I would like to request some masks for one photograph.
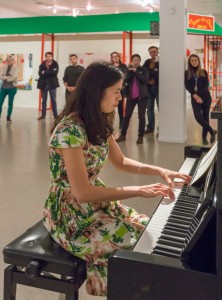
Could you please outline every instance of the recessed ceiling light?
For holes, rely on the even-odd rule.
[[[147,0],[141,0],[141,6],[144,7],[148,4],[149,1]]]
[[[72,12],[72,16],[75,17],[79,14],[79,10],[73,9]]]
[[[86,6],[87,11],[91,11],[92,9],[92,7],[90,3]]]

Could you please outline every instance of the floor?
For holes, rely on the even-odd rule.
[[[0,226],[1,230],[0,249],[35,223],[42,217],[42,210],[49,188],[49,173],[47,151],[47,142],[49,138],[53,119],[49,112],[45,121],[36,121],[38,114],[36,109],[29,109],[15,108],[13,114],[13,124],[7,125],[5,119],[5,107],[0,124],[0,201],[1,209]],[[136,145],[137,129],[137,113],[134,113],[130,126],[126,141],[119,144],[125,155],[140,161],[163,166],[171,169],[178,170],[184,159],[183,156],[184,146],[187,144],[199,144],[201,141],[201,130],[194,120],[192,112],[188,101],[187,116],[187,134],[188,138],[185,144],[165,143],[158,142],[155,134],[150,134],[145,136],[143,145]],[[147,183],[147,178],[143,177],[122,174],[115,171],[107,164],[100,176],[108,186],[118,186],[143,184]],[[64,296],[50,292],[18,285],[17,300],[64,300]],[[160,198],[148,200],[137,198],[125,201],[127,205],[135,207],[140,212],[147,213],[150,217],[158,204]],[[94,297],[86,295],[84,285],[80,291],[80,300],[87,300],[91,299],[98,300],[107,299],[104,297]],[[5,266],[2,255],[0,257],[0,294],[3,294],[3,271]],[[149,177],[148,182],[152,183],[158,180],[154,177]],[[216,128],[216,123],[212,121],[213,128]],[[116,135],[118,135],[118,129],[116,129]]]

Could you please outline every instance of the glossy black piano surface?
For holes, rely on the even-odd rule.
[[[200,198],[193,198],[186,195],[186,186],[178,195],[174,205],[169,202],[167,208],[161,203],[154,214],[151,220],[134,249],[133,251],[125,250],[119,250],[109,259],[108,276],[108,300],[123,300],[127,299],[132,300],[136,299],[145,300],[222,300],[222,270],[218,269],[220,265],[219,261],[221,249],[217,244],[218,240],[218,223],[222,224],[221,218],[218,219],[218,194],[215,190],[216,185],[218,191],[216,159],[205,176],[204,183],[201,188]],[[198,162],[194,161],[186,163],[186,168],[189,164],[190,173],[194,172]],[[168,213],[166,221],[158,212]],[[156,228],[156,221],[160,224],[160,229]]]

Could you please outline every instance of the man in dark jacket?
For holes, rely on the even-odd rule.
[[[138,109],[138,116],[139,120],[138,133],[138,137],[136,143],[139,144],[143,143],[143,138],[145,126],[145,115],[148,98],[149,94],[147,86],[148,78],[148,73],[146,69],[140,66],[141,58],[139,54],[134,54],[131,58],[132,65],[128,68],[128,72],[125,83],[128,88],[123,89],[127,91],[126,94],[127,99],[126,104],[126,110],[125,115],[122,126],[121,135],[115,140],[118,142],[124,141],[126,139],[126,135],[130,120],[133,112],[137,103]]]
[[[53,58],[53,53],[51,52],[46,52],[45,55],[45,59],[39,67],[39,78],[37,88],[41,89],[42,97],[42,115],[37,119],[40,120],[45,119],[46,114],[47,102],[47,98],[48,92],[49,92],[51,99],[53,114],[55,119],[57,118],[58,114],[57,110],[56,95],[56,88],[59,87],[58,77],[57,76],[59,68],[58,64]]]
[[[150,96],[147,103],[147,110],[148,122],[147,127],[145,131],[145,133],[153,133],[155,128],[155,115],[154,111],[155,105],[155,98],[157,104],[158,110],[159,108],[159,63],[158,56],[159,52],[157,47],[156,46],[152,46],[148,49],[149,55],[150,53],[151,58],[146,60],[143,65],[148,71],[149,75],[148,88],[150,95]]]

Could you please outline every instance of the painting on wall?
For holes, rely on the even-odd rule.
[[[77,53],[78,59],[79,64],[86,68],[90,63],[97,60],[101,60],[110,61],[110,54],[108,53]]]
[[[33,64],[33,54],[29,53],[17,54],[6,53],[8,54],[0,54],[0,68],[6,64],[6,59],[9,55],[13,57],[14,59],[14,63],[18,68],[18,81],[17,88],[21,90],[32,90],[32,84]]]

